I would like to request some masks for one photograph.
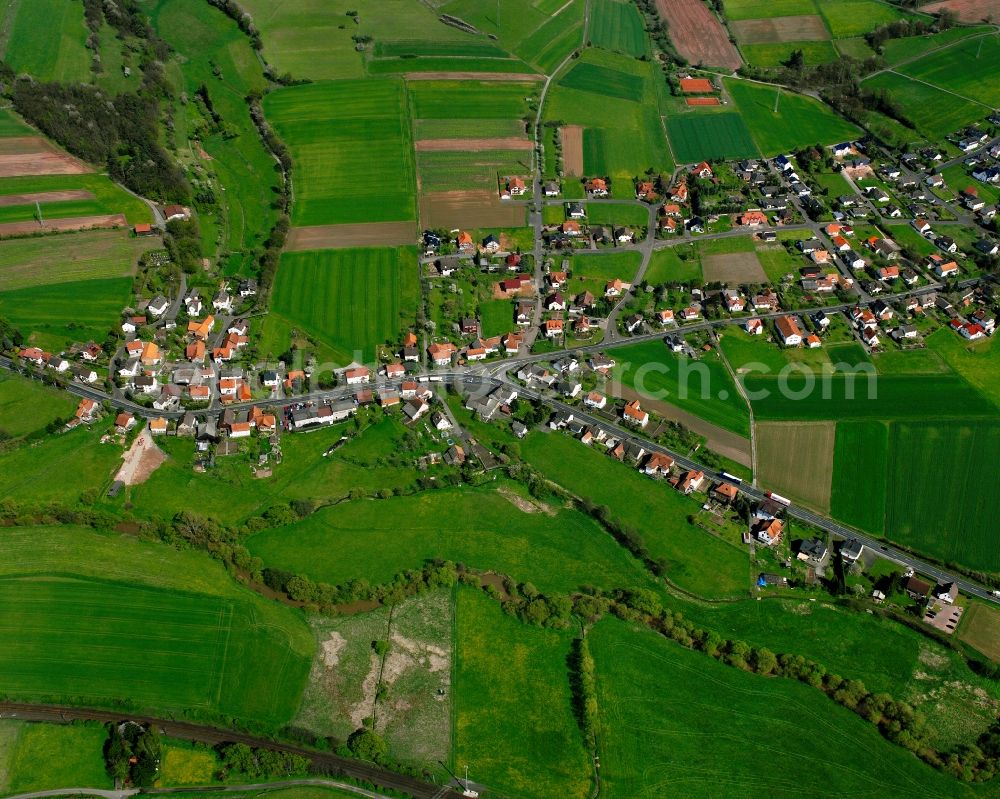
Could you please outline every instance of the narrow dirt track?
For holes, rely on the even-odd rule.
[[[6,223],[0,224],[0,238],[48,232],[120,227],[128,226],[127,219],[121,214],[113,215],[49,219],[45,219],[44,225],[40,225],[36,220],[22,222]]]
[[[292,251],[362,247],[411,245],[416,241],[416,223],[411,221],[397,222],[365,223],[351,224],[293,227],[289,232],[285,250]]]
[[[86,200],[95,199],[95,195],[90,190],[65,190],[59,191],[37,192],[33,193],[0,195],[0,207],[33,203],[55,202],[77,200]]]
[[[519,150],[530,151],[533,147],[532,140],[521,137],[498,137],[491,138],[422,139],[415,142],[415,151],[420,152],[440,152],[444,151],[477,152],[495,150]]]

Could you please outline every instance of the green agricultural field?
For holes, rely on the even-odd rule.
[[[382,76],[394,74],[407,74],[415,72],[494,73],[510,73],[512,77],[535,73],[533,67],[516,58],[459,58],[446,56],[444,57],[427,57],[380,59],[369,61],[366,66],[369,76]]]
[[[415,220],[415,177],[404,84],[399,80],[371,78],[363,81],[334,81],[281,89],[266,95],[264,103],[266,114],[292,152],[295,198],[292,216],[295,225],[312,225]]]
[[[531,171],[531,150],[491,150],[486,151],[438,151],[422,152],[418,154],[418,168],[422,192],[430,192],[460,190],[475,190],[497,192],[498,178],[507,175],[529,175]]]
[[[977,422],[961,421],[942,422],[921,420],[895,423],[891,430],[886,534],[890,539],[927,552],[947,561],[957,561],[973,568],[991,571],[1000,570],[1000,558],[991,528],[983,524],[1000,496],[1000,472],[981,468],[1000,444],[1000,424],[984,421]]]
[[[894,72],[884,72],[862,82],[865,88],[876,90],[886,90],[909,120],[915,125],[919,133],[933,140],[938,140],[964,126],[988,116],[989,110],[981,105],[961,98],[926,83],[921,83]]]
[[[159,244],[158,239],[134,238],[121,231],[96,230],[25,239],[9,239],[0,241],[0,292],[31,288],[61,283],[129,277],[134,273],[139,256],[145,251],[156,248]],[[108,319],[109,325],[115,320]]]
[[[180,711],[191,709],[228,714],[269,723],[284,723],[294,714],[304,683],[314,643],[298,614],[232,583],[220,565],[196,552],[180,552],[165,546],[79,528],[16,528],[5,532],[5,557],[0,572],[0,630],[6,637],[1,648],[0,688],[7,696],[28,698],[53,697],[102,707],[127,697],[138,707]]]
[[[414,119],[414,136],[415,140],[430,139],[511,137],[526,136],[524,121],[519,118],[430,118],[430,119]]]
[[[65,392],[45,386],[39,381],[31,380],[14,375],[0,374],[0,440],[21,437],[41,429],[47,424],[58,419],[67,419],[72,416],[77,404],[77,400]]]
[[[455,729],[455,749],[452,760],[456,769],[470,763],[470,778],[504,794],[571,797],[585,799],[591,791],[591,766],[573,712],[566,662],[573,633],[528,626],[502,612],[498,603],[470,589],[458,591],[456,614],[456,664],[454,673]]]
[[[984,117],[990,109],[1000,105],[1000,86],[996,80],[983,79],[987,75],[996,75],[1000,70],[1000,37],[991,35],[971,38],[930,53],[923,57],[899,67],[900,72],[917,80],[924,81],[959,95],[979,102],[988,107],[983,110]]]
[[[82,428],[48,437],[37,443],[0,451],[0,496],[16,496],[29,497],[32,504],[76,499],[84,492],[102,492],[110,487],[112,475],[121,464],[121,446],[99,444],[98,439],[104,431],[99,424],[93,431]]]
[[[970,37],[993,33],[992,29],[984,26],[974,27],[956,26],[942,32],[923,36],[888,40],[882,46],[882,56],[888,64],[894,66],[902,62],[912,60],[929,51],[937,49]]]
[[[891,4],[880,0],[821,0],[816,4],[834,38],[847,38],[860,36],[876,28],[904,18],[914,18],[913,14],[908,14]]]
[[[513,315],[513,304],[507,300],[490,300],[480,304],[479,309],[480,320],[482,327],[482,335],[489,337],[509,332],[514,326]]]
[[[240,6],[248,11],[261,31],[264,44],[263,56],[280,72],[316,80],[358,78],[364,76],[364,55],[356,51],[353,36],[369,36],[374,38],[373,51],[378,52],[382,40],[393,41],[405,36],[407,40],[430,43],[448,42],[463,48],[472,38],[458,29],[442,24],[432,9],[415,0],[388,0],[360,7],[350,0],[286,0],[278,10],[271,0],[248,0]],[[348,16],[348,11],[360,11],[356,19]],[[478,37],[475,42],[487,45],[486,37]]]
[[[94,199],[40,203],[43,217],[47,219],[85,215],[124,214],[129,224],[152,221],[152,215],[146,203],[130,194],[111,181],[106,175],[96,174],[75,175],[47,175],[0,178],[0,196],[17,194],[22,195],[42,192],[76,190],[90,192]],[[27,213],[26,219],[34,218],[34,203],[29,203],[32,213]],[[73,205],[81,204],[80,211],[73,212]],[[20,206],[5,206],[2,211],[7,211]]]
[[[635,6],[631,3],[620,0],[598,0],[593,8],[589,32],[591,42],[594,46],[636,57],[641,56],[647,52],[647,47],[643,21]]]
[[[440,41],[416,39],[400,39],[396,40],[381,40],[375,43],[371,54],[376,58],[387,58],[444,57],[509,58],[507,51],[490,41],[474,39],[466,41]]]
[[[215,176],[226,191],[216,191],[219,213],[206,209],[199,215],[203,225],[208,222],[224,226],[222,249],[247,253],[262,244],[278,216],[273,204],[279,184],[274,159],[262,143],[250,115],[245,99],[251,92],[262,90],[267,86],[261,63],[246,37],[233,22],[219,10],[200,0],[159,0],[151,15],[151,20],[157,31],[184,60],[183,69],[176,70],[176,89],[193,96],[200,86],[206,86],[215,111],[226,120],[226,131],[204,136],[203,119],[194,104],[177,109],[174,117],[178,130],[178,140],[185,143],[186,157]],[[196,156],[193,146],[185,140],[184,136],[199,140],[212,160],[207,162]],[[212,248],[214,235],[208,234],[206,244]]]
[[[591,63],[577,63],[560,81],[560,85],[570,88],[620,99],[638,102],[642,100],[644,89],[642,77]]]
[[[674,156],[678,162],[697,162],[710,159],[726,159],[756,157],[759,152],[742,117],[736,113],[700,113],[696,111],[685,114],[668,117],[667,127]]]
[[[87,82],[90,76],[90,55],[85,45],[88,33],[84,20],[82,5],[58,0],[29,0],[18,3],[3,58],[17,73],[29,73],[38,79],[74,82]]]
[[[799,50],[803,53],[804,63],[808,66],[814,66],[835,61],[839,58],[838,50],[831,41],[806,41],[800,42],[758,44],[740,44],[739,48],[745,61],[758,67],[778,67],[787,62],[794,51]]]
[[[886,477],[888,454],[889,430],[885,423],[877,421],[864,421],[848,422],[842,421],[837,423],[830,509],[833,516],[853,526],[878,534],[884,531],[886,496]]]
[[[649,220],[649,209],[644,205],[619,205],[596,203],[590,203],[586,205],[588,223],[593,224],[613,225],[629,225],[639,227],[647,227]]]
[[[817,10],[813,0],[778,0],[764,4],[760,3],[759,0],[724,0],[724,9],[726,18],[730,20],[736,20],[808,15],[816,14]]]
[[[666,560],[666,577],[681,588],[703,597],[718,598],[745,595],[748,583],[748,564],[746,551],[689,524],[685,518],[698,510],[699,503],[663,483],[657,483],[602,453],[562,434],[532,433],[522,444],[522,457],[547,478],[558,483],[576,495],[609,508],[611,517],[638,531],[653,558]]]
[[[450,0],[440,6],[438,10],[470,23],[485,34],[497,37],[501,45],[529,63],[535,64],[548,73],[576,48],[580,46],[584,3],[580,0],[557,2],[553,0],[511,0],[499,9],[492,5],[474,0]]]
[[[644,277],[646,281],[652,285],[674,282],[684,283],[702,279],[702,274],[700,260],[696,257],[680,258],[678,254],[680,248],[674,247],[654,250],[648,267]]]
[[[763,678],[723,664],[703,654],[687,650],[647,630],[610,620],[599,623],[587,637],[597,667],[602,792],[613,799],[663,796],[664,784],[687,797],[746,796],[745,787],[752,784],[754,793],[776,797],[824,795],[876,799],[887,796],[952,797],[980,796],[980,792],[948,777],[882,738],[875,727],[807,685],[781,678]],[[774,752],[795,752],[797,756],[774,762]],[[856,767],[877,758],[878,770]],[[655,771],[643,766],[656,762]]]
[[[785,91],[781,92],[777,114],[774,110],[776,93],[773,88],[736,79],[725,79],[725,85],[748,127],[754,141],[764,156],[771,156],[809,144],[828,144],[857,137],[859,129],[813,98]]]
[[[642,62],[613,53],[593,49],[584,51],[567,76],[572,77],[577,70],[586,67],[576,78],[612,73],[618,87],[623,80],[636,89],[633,78],[641,79],[641,103],[615,96],[605,91],[585,91],[562,80],[551,87],[543,111],[545,121],[584,126],[584,167],[587,174],[609,175],[627,182],[631,196],[631,179],[651,168],[659,172],[669,172],[673,166],[667,146],[658,107],[660,80],[649,62]]]
[[[926,342],[929,348],[946,362],[955,371],[1000,408],[1000,347],[995,346],[996,339],[992,338],[984,341],[970,343],[961,338],[950,330],[942,328],[927,337]]]
[[[641,262],[641,254],[632,250],[599,255],[590,255],[582,254],[574,256],[571,263],[571,276],[569,294],[575,295],[586,290],[598,297],[604,296],[606,283],[617,278],[630,284]]]
[[[10,109],[0,109],[0,138],[35,135],[36,131],[25,123]]]
[[[361,576],[374,584],[386,582],[399,572],[419,567],[430,558],[443,557],[485,571],[493,570],[532,582],[542,591],[567,593],[587,584],[609,587],[625,584],[652,584],[642,567],[593,521],[576,511],[546,507],[529,512],[518,511],[516,490],[508,484],[499,490],[442,490],[377,502],[359,501],[350,505],[351,513],[344,513],[345,506],[323,511],[289,527],[265,531],[249,539],[250,549],[269,563],[334,585]],[[386,535],[392,535],[393,547],[385,547]]]
[[[744,436],[749,434],[749,413],[728,371],[715,353],[707,353],[698,361],[676,355],[668,350],[661,341],[654,340],[617,349],[614,354],[618,364],[614,375],[625,384],[655,399],[662,399],[711,423]]]
[[[957,375],[927,375],[895,374],[878,376],[861,373],[850,375],[839,373],[830,377],[827,382],[796,373],[784,379],[770,375],[747,375],[744,381],[753,401],[756,417],[761,420],[885,419],[970,418],[990,418],[998,412],[995,407]],[[757,392],[763,392],[758,400],[754,397]],[[782,381],[787,389],[783,393]]]
[[[108,735],[102,725],[64,725],[31,723],[20,726],[9,766],[9,778],[6,789],[16,793],[61,789],[71,785],[101,789],[111,789],[112,781],[104,769],[103,746]],[[39,768],[40,763],[47,764],[45,768]],[[4,725],[14,723],[5,720]]]
[[[6,318],[34,343],[46,348],[61,350],[69,342],[91,339],[102,341],[110,330],[117,326],[121,311],[131,300],[132,279],[128,278],[106,278],[62,283],[0,292],[0,315]]]
[[[503,120],[518,120],[530,116],[531,105],[540,90],[537,83],[511,83],[467,80],[463,81],[413,81],[408,84],[408,92],[414,119],[422,120],[433,119],[451,120],[462,119]]]
[[[859,60],[863,60],[872,56],[874,52],[863,37],[837,39],[834,43],[836,51],[842,56],[855,58]]]
[[[347,363],[359,352],[365,360],[372,360],[375,346],[398,337],[400,330],[413,324],[419,292],[415,252],[412,247],[309,251],[284,254],[276,276],[272,304],[273,311],[329,346]]]

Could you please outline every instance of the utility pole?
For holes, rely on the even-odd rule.
[[[44,221],[40,207],[40,202],[36,200],[36,210],[37,216],[40,226],[44,226]]]
[[[773,113],[777,114],[779,105],[780,95],[780,87],[776,91],[776,95]]]

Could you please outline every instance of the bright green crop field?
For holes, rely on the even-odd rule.
[[[626,584],[653,585],[642,566],[618,545],[598,524],[579,512],[565,509],[530,513],[519,511],[509,497],[514,489],[505,485],[502,490],[464,489],[434,491],[376,502],[364,500],[322,511],[293,526],[264,531],[249,540],[250,549],[270,564],[335,584],[360,576],[374,584],[385,582],[404,570],[419,568],[426,560],[440,556],[484,571],[493,570],[532,582],[542,591],[571,592],[587,584],[609,587]],[[391,547],[384,545],[388,536],[394,541]]]
[[[758,156],[759,152],[751,137],[750,132],[742,116],[736,113],[702,113],[694,111],[687,114],[671,116],[666,123],[673,153],[678,162],[695,162],[711,159],[749,158]]]
[[[312,640],[303,621],[291,610],[269,602],[231,582],[220,565],[197,553],[180,553],[168,547],[78,528],[14,528],[5,532],[5,558],[0,574],[0,665],[0,689],[7,695],[27,698],[54,697],[103,706],[128,697],[141,707],[219,712],[271,722],[285,722],[293,715],[308,669]]]
[[[737,20],[792,16],[812,15],[818,13],[813,0],[777,0],[763,4],[756,0],[724,0],[724,7],[726,18],[730,20]]]
[[[982,119],[989,114],[989,109],[977,103],[958,97],[932,85],[918,82],[896,72],[883,72],[864,81],[863,87],[876,90],[885,89],[898,104],[904,114],[916,127],[919,132],[932,140],[937,140],[956,131],[963,126]]]
[[[371,78],[364,80],[331,81],[280,89],[267,95],[264,102],[267,117],[291,150],[293,161],[294,200],[292,216],[294,225],[314,225],[387,221],[415,220],[415,180],[411,138],[404,85],[400,80]]]
[[[874,29],[901,19],[912,16],[889,3],[878,0],[819,0],[816,4],[834,38],[846,38],[860,36]]]
[[[986,75],[996,75],[1000,70],[1000,39],[995,35],[967,39],[946,48],[934,51],[919,59],[899,67],[900,72],[915,79],[927,82],[946,90],[992,107],[1000,106],[1000,86],[996,80],[984,79]],[[989,112],[984,108],[984,116]]]
[[[754,141],[764,156],[772,156],[785,151],[812,144],[829,144],[856,137],[860,130],[814,98],[783,91],[778,102],[778,112],[774,111],[777,90],[770,87],[735,79],[725,79],[725,85],[749,129]]]
[[[103,340],[111,329],[117,326],[121,311],[131,300],[132,278],[104,278],[46,285],[0,292],[0,315],[6,318],[41,347],[61,349],[68,343],[89,339]]]
[[[99,174],[81,174],[77,175],[46,175],[0,178],[0,195],[25,194],[54,191],[80,190],[92,193],[94,199],[40,203],[43,217],[49,219],[83,215],[124,214],[129,224],[153,221],[148,207],[144,202],[126,192],[111,181],[107,176]],[[73,212],[72,204],[87,202],[92,205]],[[34,203],[30,203],[30,211],[24,219],[34,218]],[[4,212],[19,206],[4,206]],[[2,221],[18,221],[13,219],[5,219]]]
[[[889,430],[885,423],[878,421],[839,421],[836,430],[830,511],[837,518],[858,528],[879,534],[883,532],[885,520],[886,488]]]
[[[947,561],[957,561],[971,567],[993,571],[1000,570],[1000,552],[997,548],[994,529],[986,522],[1000,497],[1000,472],[983,466],[1000,445],[1000,424],[985,421],[975,422],[962,421],[942,422],[913,421],[893,424],[890,439],[889,486],[886,534],[889,538],[927,552]]]
[[[821,378],[813,378],[794,372],[786,378],[750,374],[745,377],[745,386],[750,391],[757,418],[763,420],[857,419],[990,418],[996,415],[996,407],[959,377],[951,374],[930,375],[897,374],[881,375],[855,374],[851,375],[835,374],[826,382]],[[753,392],[763,392],[758,400]]]
[[[591,63],[577,63],[559,82],[565,87],[626,100],[638,102],[642,99],[644,90],[642,77]]]
[[[589,33],[591,41],[594,46],[637,57],[646,53],[647,47],[643,21],[637,9],[632,3],[621,0],[598,0],[593,7]]]
[[[85,46],[88,33],[84,20],[82,5],[61,0],[27,0],[15,6],[16,10],[3,59],[18,73],[28,72],[38,79],[74,82],[87,82],[90,75],[90,55]]]
[[[494,119],[517,120],[528,115],[530,107],[527,99],[537,95],[539,88],[538,83],[511,83],[488,81],[465,80],[461,81],[411,81],[407,88],[414,119]]]
[[[703,797],[764,795],[783,798],[824,795],[874,799],[905,795],[924,799],[979,795],[914,758],[909,752],[882,739],[874,727],[807,685],[780,678],[763,678],[723,664],[703,654],[687,650],[647,630],[610,620],[599,623],[587,637],[597,667],[599,707],[603,733],[599,736],[603,796],[634,799],[676,795]],[[775,757],[777,753],[795,753],[794,757]],[[879,768],[864,768],[874,760]],[[656,763],[655,773],[647,766]]]
[[[452,762],[457,770],[470,763],[472,778],[506,795],[586,798],[591,789],[591,767],[571,707],[569,676],[565,666],[573,633],[531,627],[503,613],[496,602],[467,588],[457,593],[456,624],[456,664],[454,674],[455,749]]]
[[[318,338],[348,362],[353,361],[355,349],[367,360],[373,359],[375,346],[397,338],[400,330],[413,324],[418,296],[417,269],[414,248],[401,247],[310,251],[284,254],[276,276],[272,306],[274,312]]]
[[[134,273],[139,256],[145,251],[156,248],[160,242],[154,238],[134,238],[119,230],[92,230],[26,239],[9,239],[0,241],[0,292],[36,288],[49,285],[128,277]],[[114,317],[108,320],[109,325],[114,321]]]
[[[651,395],[653,399],[661,399],[698,416],[711,423],[745,436],[749,434],[749,413],[728,371],[715,353],[707,353],[698,361],[676,355],[668,350],[661,341],[653,340],[617,349],[614,354],[618,364],[614,373],[624,384]]]

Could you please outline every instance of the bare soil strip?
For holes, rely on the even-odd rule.
[[[735,70],[743,64],[738,51],[729,39],[728,32],[714,14],[702,0],[656,0],[659,14],[669,27],[671,39],[678,52],[692,64],[724,67]]]
[[[566,174],[582,178],[584,169],[583,160],[583,127],[574,125],[560,127],[560,132],[564,170]]]
[[[738,253],[718,254],[705,256],[702,260],[703,272],[703,279],[707,282],[720,282],[735,285],[767,282],[767,277],[754,251]]]
[[[36,136],[13,136],[15,137],[0,138],[0,155],[20,155],[44,152],[62,152],[50,142],[42,137]]]
[[[630,387],[621,386],[618,393],[623,400],[640,400],[643,408],[669,421],[676,421],[695,433],[705,437],[707,447],[717,453],[747,467],[751,467],[751,444],[749,439],[712,424],[665,401],[647,399]]]
[[[136,438],[130,448],[123,457],[124,461],[114,479],[130,486],[140,484],[146,481],[157,468],[166,460],[166,456],[156,445],[147,426]]]
[[[740,20],[731,22],[734,33],[740,42],[748,44],[774,43],[804,41],[824,41],[830,39],[830,34],[821,17],[817,15],[803,15],[756,19]]]
[[[834,454],[836,422],[831,421],[821,422],[780,422],[757,423],[756,428],[759,480],[763,485],[775,489],[820,511],[829,512]]]
[[[126,227],[128,223],[124,215],[119,214],[114,215],[50,219],[46,219],[43,226],[36,221],[20,222],[0,224],[0,238],[14,236],[18,236],[36,233],[104,228]]]
[[[0,178],[7,177],[58,174],[82,174],[92,172],[91,168],[77,159],[64,153],[50,151],[14,154],[0,154]]]
[[[989,17],[995,21],[1000,17],[1000,0],[945,0],[941,2],[935,2],[922,6],[919,10],[930,13],[937,13],[946,8],[954,11],[961,22],[980,22]]]
[[[473,152],[500,150],[531,150],[533,146],[531,140],[521,137],[500,137],[496,138],[465,138],[443,139],[427,139],[415,141],[415,149],[419,152],[429,152],[450,151]]]
[[[454,71],[419,71],[404,73],[405,79],[413,81],[430,80],[439,80],[450,81],[454,80],[520,82],[530,82],[545,81],[545,76],[532,73],[486,72]]]
[[[416,223],[411,221],[399,222],[362,223],[352,224],[294,227],[290,230],[285,250],[292,251],[362,247],[413,245],[416,239]]]
[[[14,194],[0,195],[0,207],[21,205],[39,202],[39,203],[95,199],[95,195],[89,190],[64,190],[21,194]]]
[[[526,210],[523,204],[500,200],[496,192],[484,191],[449,191],[422,194],[419,204],[421,225],[425,227],[434,228],[447,228],[523,227],[526,222]]]

